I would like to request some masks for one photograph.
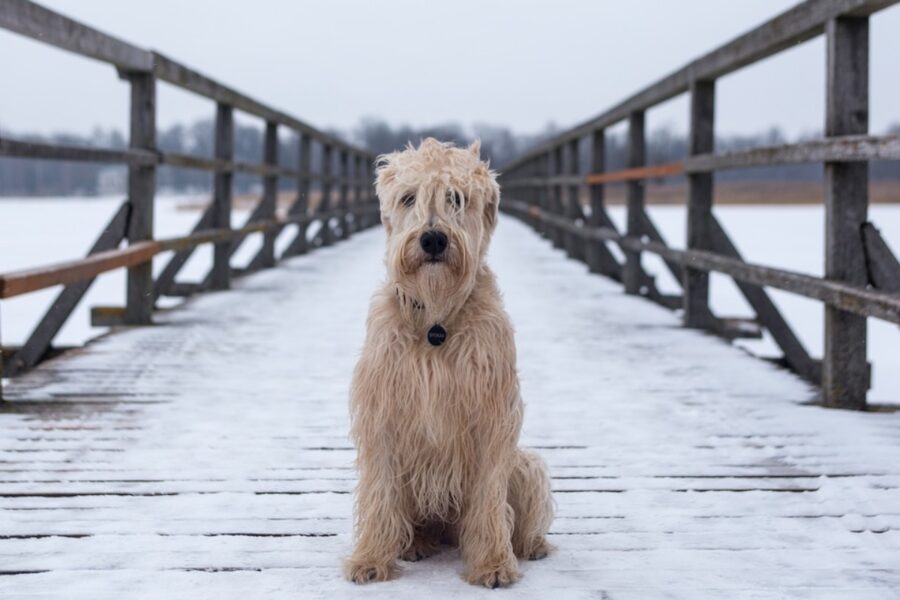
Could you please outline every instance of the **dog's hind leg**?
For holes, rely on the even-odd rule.
[[[443,526],[439,523],[427,523],[423,525],[416,526],[413,540],[401,555],[401,559],[406,561],[413,562],[427,558],[439,552],[444,530]]]
[[[509,484],[508,501],[514,512],[514,527],[512,539],[514,554],[521,559],[537,560],[546,557],[554,547],[545,539],[553,518],[554,507],[547,468],[543,460],[534,453],[518,450]]]

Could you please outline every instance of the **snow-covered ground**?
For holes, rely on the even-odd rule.
[[[350,375],[362,342],[369,294],[382,277],[383,231],[376,229],[238,281],[233,290],[194,297],[178,310],[158,313],[159,326],[125,329],[13,380],[0,425],[0,598],[131,598],[411,598],[620,599],[882,600],[900,597],[900,464],[899,415],[830,410],[805,404],[815,392],[801,380],[714,337],[681,327],[677,315],[644,300],[625,296],[616,283],[587,273],[516,220],[502,219],[490,255],[514,326],[526,413],[521,442],[546,457],[558,508],[550,537],[559,550],[543,561],[522,564],[524,578],[511,590],[480,590],[461,581],[462,562],[456,549],[417,563],[405,563],[399,580],[358,588],[342,580],[339,560],[350,551],[354,451],[348,441],[347,399]]]
[[[120,202],[119,198],[79,199],[0,199],[0,272],[81,257]],[[748,261],[820,275],[823,269],[824,214],[821,206],[724,206],[715,211]],[[872,402],[900,404],[900,331],[896,326],[876,320],[869,320],[869,358],[873,365],[873,387],[869,395]],[[101,304],[122,304],[124,295],[124,273],[118,271],[101,276],[58,337],[57,344],[78,344],[104,330],[89,327],[89,306]],[[0,339],[7,344],[21,343],[56,294],[56,289],[0,302]],[[776,290],[770,293],[813,355],[821,356],[823,332],[823,310],[819,303]],[[187,197],[163,196],[157,200],[156,227],[159,236],[179,235],[188,231],[198,217],[197,212],[178,210],[178,205]],[[724,316],[749,315],[750,311],[736,288],[725,276],[713,275],[712,302],[715,310]],[[677,206],[651,206],[650,213],[671,245],[682,247],[684,242],[684,208]],[[870,210],[871,218],[896,252],[900,255],[900,205],[873,205]],[[199,249],[180,277],[199,279],[209,264],[211,249],[207,246]],[[645,257],[648,270],[658,274],[661,288],[675,292],[678,286],[655,257]],[[778,354],[770,340],[739,342],[753,351],[766,355]],[[258,235],[248,239],[237,258],[238,263],[246,261],[258,245]],[[624,223],[624,210],[619,206],[610,209],[614,220]],[[233,222],[239,224],[247,217],[244,211],[235,211]],[[165,256],[154,260],[157,271],[165,265]]]

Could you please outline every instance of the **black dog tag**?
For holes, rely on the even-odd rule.
[[[431,327],[427,333],[427,339],[430,344],[434,346],[439,346],[446,340],[447,334],[446,330],[440,324],[436,324]]]

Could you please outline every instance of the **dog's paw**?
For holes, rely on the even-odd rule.
[[[541,540],[535,547],[530,550],[526,556],[527,560],[540,560],[546,557],[556,548],[545,540]]]
[[[431,542],[427,542],[416,540],[412,544],[408,549],[401,554],[401,559],[410,562],[414,562],[425,559],[438,553],[440,549],[438,544]]]
[[[344,573],[346,578],[350,581],[359,584],[386,581],[395,577],[397,573],[394,565],[390,563],[375,563],[371,561],[360,560],[351,558],[346,561],[344,567]]]
[[[476,585],[481,585],[491,589],[502,587],[506,587],[517,581],[521,576],[516,567],[515,563],[489,567],[477,568],[472,570],[465,579],[470,583]]]

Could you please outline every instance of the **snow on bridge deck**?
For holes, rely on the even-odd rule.
[[[707,335],[680,328],[676,316],[646,301],[624,296],[617,285],[585,272],[518,222],[503,219],[491,255],[517,331],[523,392],[528,407],[522,443],[539,449],[552,468],[558,514],[551,533],[560,550],[545,561],[523,564],[524,578],[511,592],[480,591],[460,581],[461,563],[455,550],[404,568],[402,579],[360,589],[342,581],[338,561],[349,549],[353,451],[346,436],[348,379],[362,340],[368,296],[381,275],[382,233],[376,230],[237,282],[235,290],[198,297],[180,309],[158,315],[159,326],[118,332],[43,366],[10,385],[11,402],[0,410],[0,598],[46,596],[71,598],[444,597],[497,594],[518,598],[705,598],[892,598],[900,589],[900,415],[839,412],[806,405],[814,393],[795,377]]]

